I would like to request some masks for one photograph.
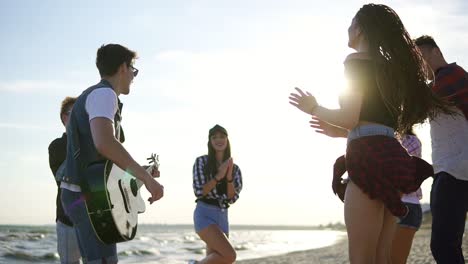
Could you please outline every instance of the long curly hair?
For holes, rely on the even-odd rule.
[[[408,131],[415,123],[423,123],[427,118],[432,119],[439,113],[453,114],[454,112],[448,102],[436,96],[429,86],[428,81],[433,73],[429,69],[420,52],[408,33],[396,12],[388,6],[379,4],[365,4],[357,13],[355,18],[369,45],[368,52],[375,64],[377,86],[387,108],[397,122],[396,131],[401,132]]]

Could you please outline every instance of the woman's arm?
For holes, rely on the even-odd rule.
[[[320,133],[334,138],[341,137],[346,138],[348,135],[349,130],[334,126],[332,125],[319,119],[315,116],[312,116],[312,120],[309,122],[311,127],[314,128],[317,133]]]
[[[193,167],[193,187],[195,196],[198,198],[205,196],[208,193],[205,193],[205,186],[209,184],[210,181],[206,182],[206,179],[204,174],[204,170],[205,162],[203,157],[200,157],[196,159],[196,160]]]
[[[243,186],[242,175],[239,167],[233,164],[232,174],[233,174],[231,182],[230,183],[228,179],[228,195],[229,203],[233,203],[237,201],[238,198]],[[233,192],[230,194],[229,188]]]
[[[206,182],[204,172],[204,168],[205,164],[202,158],[198,158],[194,164],[193,173],[193,184],[194,192],[196,197],[202,197],[207,195],[216,187],[217,183],[225,177],[228,163],[229,159],[221,164],[215,177]]]
[[[231,158],[229,163],[228,165],[226,177],[227,183],[227,195],[228,199],[232,199],[236,193],[234,186],[233,171],[233,159]]]
[[[297,107],[300,110],[308,114],[316,116],[321,120],[334,126],[340,127],[345,129],[350,130],[358,124],[362,101],[362,96],[356,93],[352,94],[348,94],[342,97],[340,109],[330,109],[320,106],[313,95],[308,92],[304,93],[301,89],[295,88],[298,93],[291,93],[289,98],[292,105]]]

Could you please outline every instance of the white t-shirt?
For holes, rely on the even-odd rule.
[[[87,96],[85,105],[85,109],[89,116],[89,121],[97,117],[103,117],[108,119],[114,122],[114,118],[116,113],[118,109],[118,103],[117,96],[113,89],[109,87],[99,88],[94,90]]]
[[[446,172],[460,180],[468,181],[468,121],[463,114],[459,111],[460,115],[456,116],[450,116],[442,114],[438,115],[434,120],[430,122],[432,146],[432,158],[434,170],[435,173]]]

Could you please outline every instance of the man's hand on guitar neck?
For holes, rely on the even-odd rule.
[[[158,168],[154,167],[152,168],[150,173],[153,178],[159,178],[160,176],[160,170],[159,172]]]
[[[144,169],[148,171],[153,178],[158,178],[160,177],[160,173],[159,169],[155,166],[151,166],[145,165],[141,167],[145,168]]]

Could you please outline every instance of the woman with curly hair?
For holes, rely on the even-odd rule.
[[[319,105],[313,95],[298,88],[289,98],[292,105],[312,116],[311,125],[317,132],[334,137],[347,137],[348,141],[346,155],[338,158],[334,170],[334,179],[339,178],[347,169],[349,180],[344,197],[344,212],[349,244],[349,257],[351,263],[391,263],[391,247],[396,225],[396,216],[405,216],[408,210],[401,200],[401,194],[415,192],[424,180],[433,174],[433,168],[423,160],[409,155],[394,136],[395,132],[403,132],[428,118],[433,119],[439,112],[452,113],[450,106],[432,93],[426,81],[430,74],[420,53],[394,10],[387,6],[378,4],[366,4],[357,12],[348,30],[348,46],[358,51],[347,56],[344,63],[346,76],[349,80],[350,91],[340,97],[340,109],[328,109]],[[340,189],[335,185],[334,190]]]

